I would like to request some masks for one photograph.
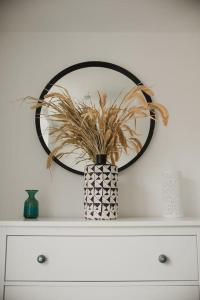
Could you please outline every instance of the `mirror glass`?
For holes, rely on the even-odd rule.
[[[53,78],[48,84],[43,91],[40,98],[41,99],[49,92],[61,91],[60,86],[65,87],[75,102],[83,101],[86,103],[98,103],[98,95],[97,91],[105,91],[107,94],[107,103],[110,104],[114,101],[120,101],[120,97],[127,93],[132,88],[142,82],[128,71],[118,66],[112,64],[100,62],[88,62],[86,63],[78,64],[64,70]],[[153,133],[154,121],[148,118],[142,118],[137,120],[137,133],[139,134],[140,140],[143,146],[142,150],[138,154],[133,151],[129,151],[129,153],[122,155],[118,163],[119,171],[120,171],[126,168],[138,159],[145,150],[149,143]],[[43,108],[41,109],[37,109],[36,114],[36,126],[39,138],[46,152],[48,153],[56,147],[51,137],[48,132],[48,128],[54,126],[53,121],[48,120],[48,116],[49,112],[47,108]],[[77,163],[77,152],[75,152],[68,156],[64,156],[60,159],[54,159],[58,164],[67,169],[78,174],[83,174],[85,164],[92,163],[91,161],[86,161]],[[151,101],[149,96],[145,95],[147,101]],[[71,147],[67,144],[67,152]],[[134,123],[129,125],[134,127]]]

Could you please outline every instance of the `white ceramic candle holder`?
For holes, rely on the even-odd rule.
[[[164,217],[173,218],[178,218],[183,217],[183,211],[181,198],[180,185],[180,172],[176,171],[166,171],[162,173],[162,191],[163,211],[163,215]]]

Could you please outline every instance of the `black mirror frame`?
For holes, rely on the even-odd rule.
[[[59,80],[64,76],[70,73],[79,69],[90,67],[99,67],[111,69],[117,71],[122,74],[126,76],[131,80],[137,85],[142,84],[142,83],[137,77],[127,70],[117,65],[111,63],[99,61],[88,61],[73,65],[63,70],[53,77],[45,87],[42,92],[40,96],[40,100],[44,99],[44,97],[55,83]],[[155,120],[150,118],[150,127],[148,135],[146,140],[140,152],[131,160],[123,166],[119,168],[119,172],[126,169],[138,160],[146,150],[152,138],[155,126]],[[43,138],[40,125],[40,116],[41,108],[37,108],[35,114],[35,122],[37,134],[41,144],[48,155],[49,155],[51,151],[47,146]],[[66,165],[60,161],[54,156],[54,161],[59,165],[65,169],[72,172],[80,175],[84,175],[84,173],[80,171],[71,168]],[[147,102],[151,103],[152,101],[151,97],[145,93],[143,93],[147,101]],[[151,115],[154,116],[154,112],[152,110]]]

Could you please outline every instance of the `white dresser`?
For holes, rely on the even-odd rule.
[[[198,262],[200,258],[200,219],[182,219],[178,220],[158,219],[139,219],[120,219],[116,221],[87,221],[75,219],[43,219],[32,221],[14,220],[0,221],[0,299],[10,300],[119,300],[199,300],[199,267]]]

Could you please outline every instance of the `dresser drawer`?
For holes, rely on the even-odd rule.
[[[198,280],[196,238],[195,236],[7,236],[7,243],[6,272],[6,280],[11,281],[132,281],[167,280]],[[159,256],[163,254],[168,258],[164,264],[159,261]],[[46,261],[42,263],[37,261],[37,257],[44,254]]]
[[[78,284],[75,286],[12,286],[6,286],[5,291],[5,300],[53,300],[57,299],[62,300],[114,300],[134,300],[132,299],[141,300],[199,300],[199,291],[197,286],[135,286],[120,284],[117,286],[113,286],[110,282],[110,285],[101,284],[101,285],[92,284],[85,286]]]

